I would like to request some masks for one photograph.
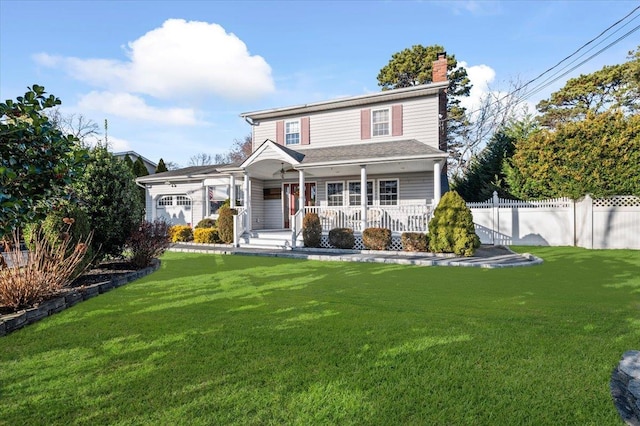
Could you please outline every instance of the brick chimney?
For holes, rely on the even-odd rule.
[[[437,54],[437,60],[433,62],[432,69],[432,83],[447,81],[447,65],[446,52],[442,52]]]

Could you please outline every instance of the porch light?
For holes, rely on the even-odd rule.
[[[281,180],[284,180],[286,171],[285,170],[283,166],[283,163],[281,163],[281,167],[280,172]]]

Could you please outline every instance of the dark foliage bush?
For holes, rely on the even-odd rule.
[[[319,217],[316,213],[307,213],[303,219],[303,238],[305,247],[320,247],[321,243],[322,227]]]
[[[372,227],[364,230],[362,234],[363,242],[366,249],[373,250],[387,250],[390,244],[392,239],[391,234],[391,230],[386,228],[380,228]]]
[[[203,227],[194,229],[194,243],[208,244],[221,242],[218,234],[218,230],[216,228],[206,227]]]
[[[220,208],[218,213],[219,215],[217,222],[218,233],[220,240],[224,243],[229,244],[233,242],[233,211],[225,204]]]
[[[355,238],[353,233],[353,229],[349,228],[335,228],[329,231],[329,243],[334,247],[341,249],[352,249],[355,244]]]
[[[203,219],[199,221],[197,225],[195,227],[196,229],[201,228],[214,228],[216,224],[215,220],[211,218],[203,218]]]
[[[426,252],[428,249],[428,243],[429,239],[427,234],[416,232],[404,232],[401,236],[401,240],[404,251],[417,252]]]
[[[169,234],[171,242],[175,243],[178,242],[188,242],[193,240],[193,231],[190,226],[186,225],[174,225],[169,228]]]
[[[429,244],[430,248],[433,252],[444,253],[454,253],[458,255],[471,256],[475,253],[475,249],[480,246],[480,241],[475,231],[472,214],[462,197],[456,191],[448,191],[441,199],[434,212],[433,217],[429,223]]]
[[[138,268],[143,268],[150,265],[152,260],[160,256],[169,247],[170,243],[169,230],[170,226],[163,220],[157,219],[153,222],[143,221],[138,228],[134,230],[126,242],[126,246],[128,258],[131,263]]]

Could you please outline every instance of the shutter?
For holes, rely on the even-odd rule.
[[[371,139],[371,109],[361,109],[361,140],[367,139]]]
[[[284,122],[285,121],[281,120],[276,122],[276,143],[282,145],[284,145]]]
[[[302,118],[301,119],[301,145],[306,145],[310,144],[310,118],[308,117],[304,117]]]
[[[392,105],[392,136],[403,136],[403,109],[402,104]]]

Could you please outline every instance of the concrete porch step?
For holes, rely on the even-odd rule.
[[[253,230],[242,235],[239,240],[240,247],[252,248],[277,249],[291,249],[291,231],[287,229],[283,230]],[[300,236],[297,241],[296,246],[302,246],[302,239]]]

